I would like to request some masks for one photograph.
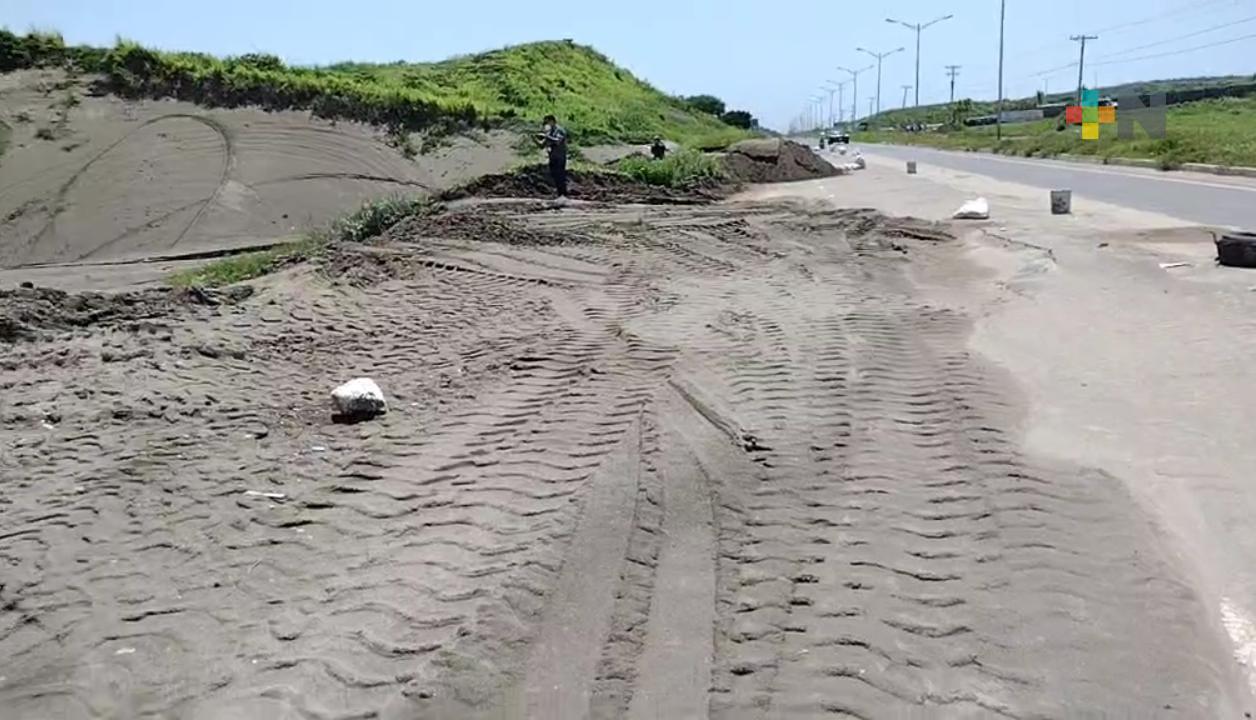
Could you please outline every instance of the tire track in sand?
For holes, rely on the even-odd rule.
[[[13,718],[105,716],[471,718],[527,717],[527,687],[554,701],[554,714],[615,718],[669,714],[735,718],[959,716],[1072,717],[1103,709],[1154,718],[1169,704],[1186,716],[1217,717],[1228,654],[1208,655],[1202,610],[1120,488],[1103,475],[1023,457],[1004,379],[965,351],[966,317],[920,303],[902,277],[902,259],[885,260],[874,216],[770,207],[679,210],[567,209],[537,214],[536,223],[588,228],[597,241],[563,251],[467,246],[459,269],[424,265],[425,254],[366,254],[339,265],[341,285],[302,269],[268,280],[256,299],[201,314],[11,346],[0,379],[19,392],[3,417],[13,440],[0,455],[3,579],[0,595],[0,705]],[[326,425],[326,391],[332,380],[360,374],[379,377],[394,406],[384,418],[356,427]],[[40,424],[49,408],[62,414],[51,430]],[[585,635],[563,622],[576,609]],[[583,542],[600,523],[603,545]],[[559,270],[563,285],[534,282]],[[600,580],[580,585],[582,567]],[[580,668],[561,672],[568,653]]]

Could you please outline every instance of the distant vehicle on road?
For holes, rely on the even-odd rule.
[[[836,144],[849,144],[850,140],[849,134],[843,130],[831,130],[826,135],[827,144],[831,145]]]

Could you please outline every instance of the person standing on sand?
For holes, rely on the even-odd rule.
[[[666,146],[661,137],[656,135],[651,146],[651,155],[656,160],[661,160],[665,157],[667,150]]]
[[[556,119],[553,115],[548,115],[543,119],[542,132],[537,134],[537,141],[547,149],[549,170],[553,182],[560,198],[567,198],[567,131],[557,124]]]

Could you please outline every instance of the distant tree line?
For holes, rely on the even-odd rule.
[[[696,95],[684,98],[684,102],[694,110],[717,117],[726,124],[736,127],[746,129],[758,128],[759,124],[757,118],[747,111],[741,110],[728,110],[724,101],[712,95]]]

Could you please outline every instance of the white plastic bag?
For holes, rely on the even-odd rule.
[[[989,206],[987,200],[983,197],[979,197],[963,204],[953,215],[953,219],[989,219]]]

